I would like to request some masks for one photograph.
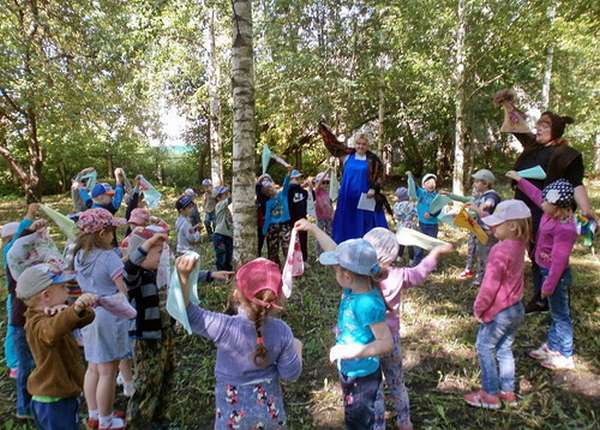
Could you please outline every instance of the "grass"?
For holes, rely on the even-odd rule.
[[[542,368],[526,356],[527,350],[540,344],[546,338],[547,315],[528,316],[519,332],[514,346],[520,401],[517,407],[491,412],[470,408],[462,400],[462,394],[479,386],[480,374],[474,347],[477,324],[470,313],[477,289],[456,280],[463,267],[466,250],[466,235],[444,227],[440,236],[455,243],[459,251],[443,261],[424,287],[407,290],[403,296],[401,333],[407,383],[411,400],[412,419],[418,429],[599,429],[600,423],[600,262],[579,244],[571,260],[574,276],[572,294],[577,368],[573,371],[553,372]],[[305,345],[303,374],[298,382],[284,384],[289,429],[342,428],[343,414],[335,367],[328,362],[328,351],[334,342],[333,331],[340,291],[328,269],[312,263],[306,274],[296,282],[295,290],[282,315]],[[198,337],[180,334],[177,339],[176,386],[173,400],[168,404],[175,429],[206,429],[212,426],[215,349],[212,344]],[[2,369],[0,380],[0,422],[3,429],[30,429],[14,420],[14,382],[6,377],[6,369]],[[200,291],[203,302],[210,309],[221,311],[225,309],[229,292],[224,286],[203,286]],[[0,223],[16,219],[26,208],[15,200],[1,200],[0,205]],[[69,200],[64,195],[46,198],[56,208],[69,211]],[[202,252],[204,266],[214,265],[211,245],[205,243]],[[600,207],[600,183],[589,186],[596,208]],[[2,305],[0,335],[5,334],[4,309]],[[162,214],[169,221],[173,222],[174,212],[170,209]],[[168,193],[166,207],[171,207],[175,196]],[[393,423],[393,415],[389,414],[389,428]],[[119,405],[124,406],[125,400],[119,396]],[[63,240],[57,232],[56,240]]]

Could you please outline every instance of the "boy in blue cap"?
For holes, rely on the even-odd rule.
[[[80,196],[87,208],[104,208],[114,215],[120,207],[124,194],[124,170],[118,167],[115,171],[116,186],[114,190],[112,188],[108,183],[97,183],[91,191],[91,196],[83,186],[79,190]]]
[[[194,246],[200,241],[200,234],[199,229],[202,227],[198,224],[196,225],[192,225],[189,218],[193,208],[193,199],[189,195],[183,194],[176,202],[176,209],[180,212],[175,225],[177,239],[176,252],[178,256],[183,254],[189,250],[194,250]]]
[[[297,220],[307,217],[307,210],[308,192],[302,187],[301,182],[303,175],[302,173],[295,169],[290,172],[290,182],[288,194],[288,203],[290,219],[290,224],[293,225]],[[308,258],[307,239],[307,233],[303,231],[298,233],[299,239],[304,262],[306,262]]]

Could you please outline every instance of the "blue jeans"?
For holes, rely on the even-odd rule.
[[[36,425],[39,430],[79,430],[79,402],[77,398],[67,398],[54,402],[48,403],[32,400],[31,405]]]
[[[232,262],[233,250],[233,238],[218,233],[214,233],[212,238],[215,251],[216,262],[216,266],[217,270],[226,270],[230,271],[233,270]]]
[[[378,392],[381,388],[380,386],[382,382],[381,370],[377,369],[374,373],[361,377],[348,377],[340,373],[339,376],[343,394],[344,410],[344,421],[346,429],[355,430],[370,430],[376,425],[376,403]]]
[[[497,395],[499,391],[514,392],[514,383],[515,367],[512,347],[516,331],[524,318],[524,308],[521,301],[514,305],[499,312],[491,322],[481,324],[477,336],[476,345],[481,371],[482,387],[485,392],[492,395]]]
[[[570,298],[569,289],[572,282],[572,278],[570,268],[567,268],[563,273],[552,295],[548,297],[551,319],[551,324],[548,333],[547,343],[548,347],[551,351],[556,351],[567,357],[573,356],[573,328],[570,310]],[[540,268],[540,272],[542,285],[549,273],[548,269]]]
[[[12,305],[12,298],[11,294],[8,294],[6,304],[7,320],[8,322],[7,329],[4,341],[4,346],[5,360],[6,364],[9,369],[13,369],[18,367],[18,361],[14,344],[14,326],[11,325]]]
[[[17,372],[17,378],[16,382],[17,388],[17,415],[31,415],[31,397],[27,390],[27,380],[31,372],[35,366],[29,346],[27,342],[24,328],[19,326],[13,326],[14,330],[14,344],[19,364]]]
[[[439,229],[438,224],[430,224],[420,223],[419,227],[421,232],[433,238],[437,238]],[[416,246],[415,252],[414,265],[418,265],[425,256],[425,250]]]

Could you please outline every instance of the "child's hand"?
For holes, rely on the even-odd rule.
[[[541,292],[541,298],[544,299],[548,298],[548,297],[552,296],[552,294],[544,291],[543,289]]]
[[[79,313],[83,310],[90,307],[94,304],[95,304],[97,300],[97,296],[93,294],[85,293],[78,297],[73,306],[74,306],[74,310],[78,313]]]
[[[182,284],[187,284],[189,276],[193,270],[197,260],[198,259],[194,256],[189,255],[185,255],[177,258],[175,265],[180,278]]]
[[[431,252],[433,254],[437,257],[439,257],[452,253],[454,250],[454,246],[451,244],[443,244],[445,245],[440,245],[435,247]]]
[[[424,218],[426,219],[430,219],[431,217],[430,213],[429,212],[425,212],[424,214]]]
[[[295,338],[293,340],[293,345],[294,349],[299,356],[302,356],[303,346],[302,342],[299,339]]]
[[[236,273],[232,271],[218,271],[216,272],[211,272],[211,277],[214,279],[223,281],[227,281]]]
[[[25,218],[29,219],[33,219],[37,213],[39,209],[40,205],[39,203],[32,203],[28,205],[28,208],[26,213]]]
[[[296,221],[293,227],[295,230],[300,231],[311,231],[314,226],[315,225],[306,219],[307,218],[303,218],[297,221]]]
[[[30,227],[31,230],[36,231],[42,230],[48,226],[48,221],[44,219],[39,219],[32,223],[32,224]]]
[[[159,244],[168,241],[168,235],[165,233],[156,233],[148,240],[153,242],[151,243],[154,244]]]
[[[409,170],[410,171],[406,171],[406,176],[413,176],[412,172]]]
[[[506,172],[505,176],[511,179],[516,181],[520,181],[522,178],[516,171],[512,170],[511,170],[507,172]]]
[[[375,193],[375,190],[373,189],[369,189],[367,193],[367,197],[370,198],[374,197]]]

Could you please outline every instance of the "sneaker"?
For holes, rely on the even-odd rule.
[[[477,407],[488,409],[496,410],[500,408],[501,406],[500,400],[498,396],[491,395],[482,390],[480,390],[465,395],[464,398],[465,402],[472,406]]]
[[[131,397],[134,395],[135,391],[135,387],[133,382],[123,383],[123,393],[125,397]]]
[[[10,368],[8,372],[8,377],[12,379],[16,379],[17,377],[17,368]]]
[[[116,382],[117,386],[121,386],[124,385],[124,380],[123,376],[121,372],[118,372],[117,379],[116,377]]]
[[[117,417],[113,415],[110,420],[110,421],[107,425],[98,427],[98,430],[125,430],[126,428],[126,423],[124,419]]]
[[[86,427],[90,430],[95,430],[99,428],[99,419],[97,418],[88,418],[86,422]],[[126,414],[125,411],[123,411],[117,410],[112,413],[113,417],[118,417],[116,418],[124,419]]]
[[[575,363],[573,357],[566,357],[559,353],[556,353],[546,358],[541,364],[543,367],[554,370],[571,370],[575,368]]]
[[[551,356],[554,355],[554,351],[549,350],[547,343],[543,343],[539,348],[532,350],[528,352],[529,357],[530,357],[537,360],[545,360]]]
[[[514,392],[505,392],[501,391],[498,396],[501,401],[506,405],[511,406],[517,406],[517,397]]]
[[[460,273],[459,278],[461,280],[465,280],[473,277],[474,275],[475,277],[475,272],[468,270],[465,269],[464,271]]]

